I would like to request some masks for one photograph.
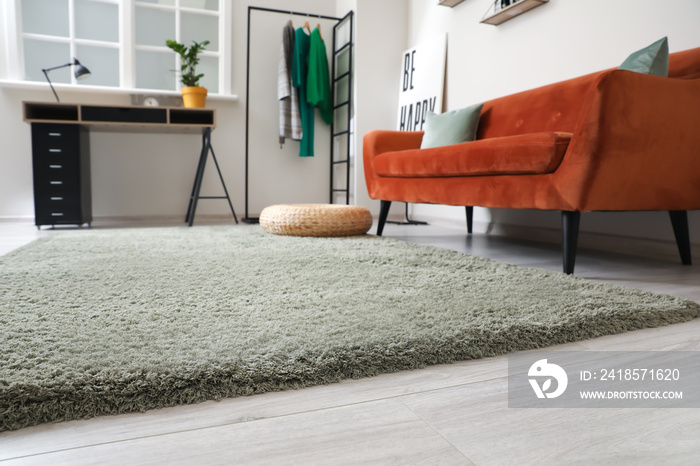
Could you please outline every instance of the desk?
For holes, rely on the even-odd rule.
[[[190,227],[193,223],[198,199],[227,199],[236,223],[238,221],[211,144],[211,131],[216,127],[214,109],[124,106],[106,106],[78,104],[35,102],[23,102],[24,121],[31,124],[35,214],[35,223],[39,229],[43,225],[72,224],[90,224],[92,220],[92,210],[90,172],[89,130],[127,132],[202,133],[202,147],[185,220]],[[209,153],[211,153],[226,196],[199,196],[205,168]]]

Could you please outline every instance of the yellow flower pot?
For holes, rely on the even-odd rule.
[[[181,87],[181,92],[183,99],[184,106],[188,108],[204,108],[207,94],[207,89],[202,87]]]

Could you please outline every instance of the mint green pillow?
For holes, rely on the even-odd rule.
[[[664,77],[668,77],[669,59],[669,53],[667,36],[630,55],[622,64],[619,69],[632,71]]]
[[[476,133],[483,103],[474,106],[441,114],[436,114],[430,111],[426,116],[424,134],[421,145],[421,149],[437,147],[472,141],[476,138]]]

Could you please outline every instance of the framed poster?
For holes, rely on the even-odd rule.
[[[442,113],[445,72],[447,36],[443,34],[435,38],[403,53],[401,75],[399,90],[398,116],[396,129],[400,131],[418,131],[423,129],[427,112]]]

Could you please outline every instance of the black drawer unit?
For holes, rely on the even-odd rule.
[[[31,123],[32,141],[35,218],[35,224],[39,227],[46,225],[73,224],[77,225],[90,224],[92,217],[90,171],[89,139],[87,129],[78,124]]]

